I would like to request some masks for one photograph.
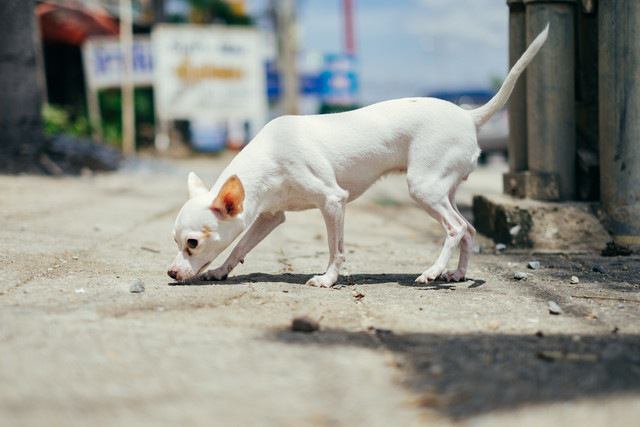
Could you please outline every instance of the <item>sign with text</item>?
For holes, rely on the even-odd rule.
[[[155,61],[154,88],[156,106],[158,115],[161,120],[190,119],[249,121],[254,129],[261,126],[266,121],[267,113],[266,83],[264,69],[264,49],[260,34],[255,29],[222,26],[172,25],[167,24],[155,27],[152,36],[152,44]]]
[[[90,90],[121,87],[122,72],[123,68],[122,61],[122,54],[117,37],[104,36],[89,38],[83,45],[83,57],[86,82]],[[135,86],[151,86],[153,82],[153,60],[151,48],[151,39],[147,36],[139,36],[134,38],[132,49],[133,81]]]

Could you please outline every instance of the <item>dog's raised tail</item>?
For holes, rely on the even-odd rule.
[[[545,28],[533,41],[509,72],[504,82],[496,95],[484,105],[476,109],[469,111],[477,127],[479,127],[486,123],[493,115],[505,105],[509,98],[518,79],[521,74],[536,55],[546,41],[549,33],[549,23]]]

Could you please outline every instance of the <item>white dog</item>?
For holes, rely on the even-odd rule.
[[[167,274],[175,280],[186,280],[198,275],[246,229],[245,233],[222,266],[201,275],[202,280],[223,280],[237,264],[243,262],[247,253],[285,219],[284,212],[319,208],[326,223],[330,256],[326,273],[311,278],[306,284],[328,288],[336,283],[344,258],[343,227],[346,204],[357,198],[380,177],[391,172],[406,171],[409,192],[416,202],[443,226],[447,235],[441,252],[436,262],[415,280],[421,284],[440,277],[457,282],[465,278],[475,230],[459,212],[455,204],[457,186],[475,169],[480,151],[477,142],[477,130],[506,103],[519,76],[547,40],[548,26],[533,42],[511,70],[498,93],[484,106],[468,111],[449,102],[432,98],[409,98],[386,101],[352,111],[336,114],[280,117],[267,124],[224,170],[210,191],[193,172],[188,177],[189,199],[178,214],[173,234],[179,251]],[[461,248],[457,270],[444,272],[453,251],[459,244]]]

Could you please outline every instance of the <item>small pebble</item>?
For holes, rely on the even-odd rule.
[[[595,272],[603,274],[605,274],[607,273],[607,269],[603,266],[598,264],[592,266],[592,271]]]
[[[570,281],[571,284],[578,284],[579,282],[579,278],[576,276],[571,276]]]
[[[444,370],[442,366],[437,364],[433,364],[429,369],[431,374],[435,376],[440,376],[443,372]]]
[[[524,272],[515,272],[513,278],[517,280],[526,280],[528,276],[528,274]]]
[[[72,256],[73,261],[74,260],[78,260],[80,258],[77,256]]]
[[[563,314],[561,313],[563,312],[561,308],[556,302],[552,301],[548,301],[548,305],[549,313],[555,315]]]
[[[319,322],[307,316],[301,316],[295,317],[292,321],[291,326],[291,330],[295,332],[303,332],[308,333],[316,331],[319,329]]]
[[[75,291],[75,293],[79,294],[83,294],[86,293],[85,289],[83,288],[76,288]]]
[[[129,289],[130,294],[131,293],[141,293],[145,291],[145,287],[140,279],[135,279],[131,285]]]
[[[495,246],[496,251],[502,251],[506,249],[506,245],[502,243],[497,243]]]
[[[353,291],[352,294],[355,299],[359,301],[360,300],[366,296],[362,293],[358,291]]]
[[[369,329],[367,330],[373,331],[376,335],[377,336],[388,336],[393,334],[393,331],[389,329],[382,328],[378,328],[371,326],[367,328]]]
[[[500,322],[495,320],[488,323],[487,328],[492,331],[498,330],[500,326]]]
[[[538,261],[529,261],[527,265],[528,268],[534,270],[536,270],[540,268],[540,262]]]

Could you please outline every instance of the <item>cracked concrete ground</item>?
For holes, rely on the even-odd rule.
[[[2,232],[0,239],[0,425],[97,426],[131,425],[382,426],[396,425],[553,426],[634,426],[640,418],[640,257],[603,258],[596,254],[531,254],[520,252],[495,253],[487,239],[479,239],[481,253],[473,256],[467,283],[416,285],[412,280],[436,258],[443,236],[439,226],[410,201],[402,176],[385,178],[346,211],[346,273],[335,290],[304,287],[305,279],[325,268],[327,255],[322,219],[316,211],[288,214],[288,221],[265,240],[225,282],[198,286],[170,286],[165,271],[176,250],[170,234],[174,218],[186,195],[186,171],[194,169],[210,183],[229,159],[225,157],[164,163],[143,162],[120,173],[83,178],[0,177]],[[500,169],[492,166],[473,173],[458,197],[464,213],[473,193],[500,192]],[[320,320],[321,330],[310,334],[293,333],[287,330],[293,316],[305,314]],[[147,289],[142,294],[130,294],[129,285],[139,277]],[[552,316],[548,309],[548,301],[557,301],[564,313]],[[540,270],[526,270],[526,261],[540,260]],[[515,270],[530,273],[526,280],[513,280]],[[604,273],[592,271],[595,264],[603,266]],[[571,275],[579,276],[580,283],[570,284]]]

